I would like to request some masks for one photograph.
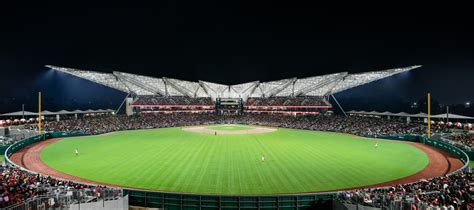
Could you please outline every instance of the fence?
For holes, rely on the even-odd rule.
[[[128,197],[124,198],[121,191],[118,191],[114,189],[109,189],[93,190],[88,188],[82,189],[64,189],[51,187],[51,192],[29,199],[24,202],[7,207],[5,210],[32,210],[39,209],[37,210],[46,209],[82,209],[92,209],[89,207],[94,207],[94,209],[102,209],[106,208],[113,209],[128,209]],[[126,206],[123,202],[127,202]]]
[[[83,203],[73,204],[69,206],[69,210],[78,210],[82,209],[93,210],[97,209],[98,210],[104,210],[108,209],[113,210],[118,210],[122,209],[123,210],[127,210],[129,209],[129,205],[128,196],[125,196],[117,200],[104,200],[96,202]]]

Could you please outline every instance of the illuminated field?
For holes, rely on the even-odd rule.
[[[161,129],[117,132],[106,135],[64,139],[48,146],[41,152],[41,160],[51,167],[65,173],[90,180],[124,186],[163,191],[220,194],[265,194],[314,192],[352,188],[390,181],[411,175],[423,169],[428,163],[428,157],[423,151],[403,142],[371,140],[337,133],[284,129],[266,133],[233,135],[229,134],[218,135],[188,132],[178,128]],[[241,125],[229,126],[220,125],[206,127],[214,130],[225,129],[251,129],[254,127]],[[81,154],[76,157],[73,150],[77,147]],[[373,147],[377,141],[378,149]],[[263,154],[265,161],[260,161]]]

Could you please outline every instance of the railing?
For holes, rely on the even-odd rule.
[[[473,148],[470,147],[461,143],[456,142],[447,138],[446,137],[451,134],[447,134],[449,135],[440,135],[439,139],[442,141],[447,142],[459,148],[465,152],[469,157],[472,161],[474,158],[474,152]]]
[[[443,141],[448,142],[454,145],[455,146],[459,147],[459,148],[464,150],[467,151],[471,151],[472,149],[472,148],[468,146],[461,143],[456,142],[448,138],[447,137],[453,134],[445,134],[443,135],[439,135],[439,139]]]
[[[53,191],[43,195],[38,196],[28,199],[23,202],[12,205],[3,209],[8,210],[45,209],[52,209],[57,208],[61,209],[65,208],[69,208],[73,205],[80,207],[86,203],[95,203],[99,202],[101,203],[95,206],[105,206],[105,202],[110,201],[116,201],[121,200],[123,196],[122,192],[114,189],[110,189],[104,188],[99,191],[95,191],[91,189],[87,188],[83,189],[71,189],[51,188]]]

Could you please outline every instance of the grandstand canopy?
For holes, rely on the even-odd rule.
[[[11,116],[33,116],[38,115],[37,113],[26,111],[22,112],[24,111],[15,111],[17,112],[12,112],[8,113],[0,114],[0,116],[8,117]]]
[[[432,115],[431,118],[442,118],[444,119],[448,117],[451,119],[458,119],[473,120],[474,118],[474,117],[465,116],[461,115],[455,114],[450,113],[447,117],[447,115],[445,112],[444,114]]]
[[[64,115],[71,114],[75,114],[75,112],[73,111],[61,110],[55,113],[58,113],[56,114]]]
[[[212,99],[221,98],[241,98],[245,100],[249,97],[282,97],[305,96],[326,96],[340,92],[397,74],[421,67],[420,65],[378,71],[374,71],[354,74],[350,74],[346,72],[303,78],[291,78],[274,81],[264,82],[256,81],[233,85],[220,84],[204,81],[193,82],[163,77],[159,78],[115,71],[111,73],[104,73],[86,70],[82,70],[48,65],[47,67],[109,87],[127,93],[135,95],[185,96],[192,97],[211,97]]]
[[[46,116],[51,115],[57,115],[55,114],[57,113],[53,112],[47,110],[44,110],[44,112],[43,110],[41,114]]]
[[[421,112],[417,114],[411,114],[403,112],[397,113],[385,112],[369,111],[371,112],[363,111],[349,111],[346,113],[351,114],[363,115],[382,116],[388,116],[407,117],[422,118],[426,118],[429,116],[425,113]],[[467,120],[474,120],[474,117],[466,116],[450,113],[448,115],[450,120],[451,119],[455,119],[462,120],[462,119]],[[431,115],[431,118],[436,119],[443,119],[447,118],[447,113],[442,113],[444,114]]]
[[[104,109],[92,110],[90,109],[85,111],[79,110],[71,111],[63,110],[55,112],[53,112],[46,110],[42,111],[42,113],[40,113],[44,116],[53,115],[58,115],[77,114],[84,114],[103,113],[111,113],[115,111],[111,109],[103,110]],[[0,114],[0,117],[12,117],[23,116],[23,114],[26,116],[36,116],[39,114],[36,112],[24,111],[17,111],[15,112]]]

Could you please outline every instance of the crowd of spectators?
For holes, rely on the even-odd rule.
[[[328,102],[323,99],[325,98],[319,97],[280,97],[258,98],[254,98],[252,97],[247,99],[245,106],[327,106]]]
[[[109,197],[121,196],[121,191],[116,189],[107,188],[104,186],[96,186],[79,184],[74,182],[55,179],[48,176],[43,176],[36,174],[32,174],[13,167],[3,166],[0,169],[0,208],[4,208],[36,198],[43,197],[47,197],[43,205],[48,208],[64,207],[64,203],[60,201],[61,198],[68,197],[68,201],[74,200],[77,202],[81,201],[82,202],[99,198],[104,198],[105,193]]]
[[[194,98],[181,96],[169,96],[165,97],[161,96],[141,96],[133,102],[133,105],[200,105],[211,106],[215,105],[211,98],[207,97],[198,97]]]
[[[352,116],[348,117],[338,116],[310,115],[302,115],[298,116],[284,115],[260,114],[253,115],[244,115],[240,116],[240,119],[236,119],[236,121],[240,121],[247,122],[251,124],[257,124],[281,127],[325,131],[331,131],[349,133],[358,135],[373,136],[403,134],[419,134],[424,130],[423,125],[415,123],[407,124],[404,122],[395,121],[379,118],[373,118]]]
[[[465,132],[467,133],[460,133],[454,134],[449,136],[449,140],[453,141],[460,144],[465,145],[471,148],[473,147],[474,138],[474,134]]]
[[[461,172],[450,176],[437,177],[429,180],[422,180],[415,183],[400,185],[384,188],[367,189],[343,192],[339,193],[338,198],[344,202],[355,204],[360,204],[387,209],[392,209],[389,207],[399,207],[395,209],[469,209],[474,209],[473,197],[474,191],[474,178],[472,172]]]
[[[71,133],[94,134],[98,134],[121,130],[126,130],[171,127],[206,124],[227,123],[239,123],[263,125],[292,128],[327,131],[334,131],[369,136],[373,136],[403,134],[422,134],[424,127],[420,124],[414,123],[408,124],[401,122],[377,118],[358,117],[354,116],[348,117],[337,116],[307,115],[294,116],[290,115],[256,114],[230,115],[217,115],[213,113],[172,113],[168,114],[158,113],[152,114],[144,114],[132,116],[117,115],[111,115],[96,117],[87,117],[75,120],[51,121],[44,122],[43,127],[45,131],[62,131]]]
[[[30,129],[25,129],[14,127],[13,126],[9,128],[9,132],[7,135],[3,136],[0,135],[0,146],[7,146],[15,143],[29,137],[37,135],[37,132],[34,131]]]
[[[60,131],[70,133],[76,133],[93,135],[98,134],[121,130],[125,128],[124,124],[120,121],[118,117],[113,115],[102,115],[98,116],[84,116],[83,118],[75,119],[70,119],[58,121],[42,121],[42,127],[44,131]],[[32,129],[36,129],[37,124],[30,124],[25,127]]]

